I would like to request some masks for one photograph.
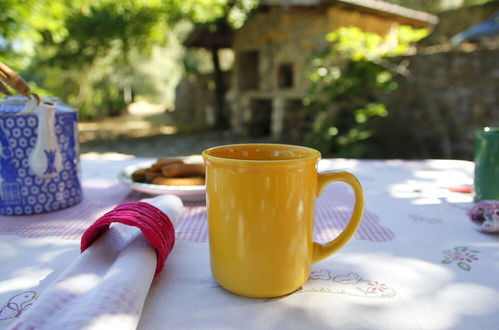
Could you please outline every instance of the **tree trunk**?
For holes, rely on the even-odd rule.
[[[222,70],[221,70],[218,52],[218,48],[212,48],[211,51],[214,70],[215,96],[215,118],[214,129],[229,129],[229,122],[228,117],[225,110],[225,86],[223,74]]]

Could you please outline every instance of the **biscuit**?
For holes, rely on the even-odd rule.
[[[190,164],[175,163],[171,164],[165,165],[161,167],[162,175],[166,177],[173,177],[194,176],[199,176],[205,174],[205,169],[204,164]]]
[[[131,177],[134,182],[139,182],[160,185],[183,186],[200,185],[204,185],[205,167],[203,163],[191,163],[180,158],[160,158],[148,168],[137,170],[131,174]]]
[[[146,181],[146,175],[147,169],[140,169],[135,171],[131,174],[131,177],[134,182],[142,182]]]
[[[166,165],[175,164],[181,164],[184,162],[180,159],[174,158],[159,158],[155,163],[150,166],[150,170],[157,172],[161,172],[162,167]]]
[[[155,178],[160,177],[162,176],[160,172],[156,172],[149,169],[147,169],[145,175],[145,180],[143,180],[147,183],[151,183]]]

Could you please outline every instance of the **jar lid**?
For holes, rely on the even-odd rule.
[[[0,115],[5,114],[15,114],[21,112],[24,107],[26,103],[30,98],[25,96],[7,96],[9,97],[0,98]],[[48,101],[52,102],[56,104],[56,113],[65,113],[76,112],[76,109],[62,102],[56,97],[42,97],[42,99]]]

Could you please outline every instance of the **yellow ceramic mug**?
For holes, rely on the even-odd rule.
[[[360,224],[364,208],[364,196],[362,188],[356,177],[346,171],[330,171],[322,173],[317,173],[317,164],[321,154],[316,150],[300,146],[269,144],[242,144],[222,146],[205,150],[202,155],[206,165],[206,186],[211,266],[212,273],[216,281],[225,289],[239,295],[259,298],[280,296],[293,292],[302,286],[309,277],[311,264],[326,258],[341,248],[354,234]],[[351,185],[355,193],[356,202],[352,217],[344,231],[334,240],[325,244],[313,243],[313,226],[315,210],[315,200],[327,184],[335,181],[341,181]]]

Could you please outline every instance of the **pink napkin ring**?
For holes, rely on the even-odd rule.
[[[154,276],[156,276],[163,270],[166,259],[173,247],[175,240],[175,233],[173,225],[168,216],[158,208],[146,202],[128,202],[119,205],[96,220],[83,234],[81,238],[81,253],[85,250],[97,239],[105,232],[109,229],[111,223],[115,222],[139,228],[151,245],[155,247],[157,251],[157,266]]]

